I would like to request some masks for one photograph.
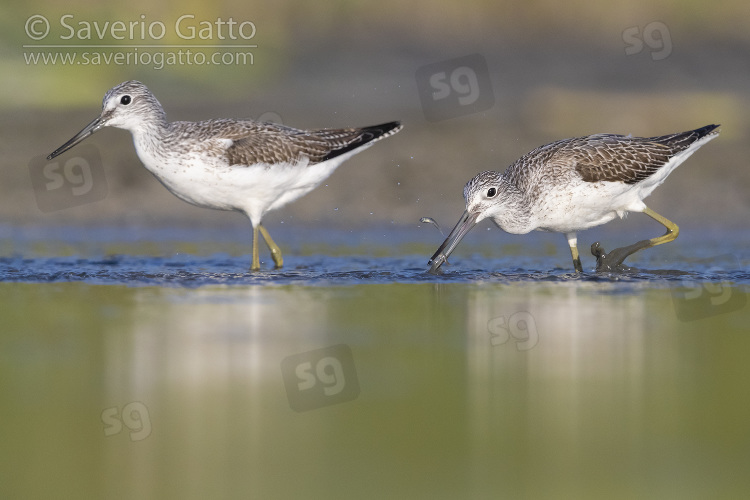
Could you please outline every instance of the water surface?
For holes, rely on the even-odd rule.
[[[188,231],[173,238],[123,232],[69,231],[54,238],[28,230],[0,242],[5,251],[0,261],[0,438],[1,498],[674,498],[741,497],[750,487],[746,472],[750,464],[750,314],[747,302],[746,254],[741,245],[701,245],[644,255],[637,262],[645,271],[620,275],[570,272],[563,250],[542,238],[500,251],[479,238],[456,254],[442,277],[426,274],[426,261],[439,235],[399,239],[399,233],[366,233],[364,238],[333,233],[310,244],[280,237],[290,246],[285,269],[249,273],[246,243]],[[332,240],[340,252],[322,252]]]

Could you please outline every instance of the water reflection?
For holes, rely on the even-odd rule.
[[[112,482],[117,483],[124,467],[130,467],[133,475],[127,480],[152,495],[167,483],[186,499],[202,491],[211,496],[205,488],[250,486],[259,480],[251,470],[261,468],[268,456],[265,437],[276,425],[277,413],[289,413],[280,383],[280,360],[287,355],[325,342],[328,321],[324,290],[305,294],[254,287],[240,290],[224,289],[174,290],[144,289],[135,294],[131,329],[128,335],[111,334],[106,338],[108,400],[124,402],[136,400],[146,403],[154,425],[154,436],[136,453],[131,445],[123,455],[122,442],[110,448],[108,471],[113,471]],[[178,467],[164,464],[164,446],[171,460],[177,460]],[[130,464],[121,463],[129,456],[135,460]]]
[[[515,473],[525,475],[525,488],[536,483],[529,471],[545,471],[544,483],[553,484],[558,495],[575,494],[580,481],[607,482],[590,476],[588,472],[613,441],[605,435],[595,444],[590,437],[602,429],[612,430],[607,420],[627,422],[622,431],[631,439],[642,432],[644,362],[649,307],[641,294],[616,294],[614,285],[559,284],[540,294],[538,287],[518,287],[511,292],[506,289],[481,288],[469,294],[467,323],[469,335],[467,354],[469,377],[467,388],[472,442],[473,484],[487,484],[487,478],[497,474],[498,462],[503,463],[509,484],[519,485]],[[550,494],[542,487],[536,494]],[[592,414],[592,408],[598,408],[600,415]],[[661,357],[660,362],[669,364],[669,360]]]
[[[688,322],[677,319],[671,290],[639,283],[571,282],[510,284],[485,282],[372,285],[332,287],[204,287],[199,289],[98,287],[83,284],[0,286],[3,303],[17,306],[4,312],[8,333],[2,337],[3,411],[18,416],[5,420],[8,444],[1,456],[25,470],[44,457],[46,484],[22,473],[3,486],[11,493],[61,488],[79,497],[196,498],[233,497],[485,497],[501,494],[512,497],[600,497],[603,491],[621,491],[624,497],[710,492],[718,482],[734,493],[749,485],[731,472],[747,466],[749,401],[746,393],[750,347],[747,308]],[[27,364],[25,352],[47,345],[71,345],[59,357],[47,348],[45,358],[56,362]],[[24,304],[43,303],[60,324],[72,325],[63,342],[44,315]],[[44,421],[53,425],[41,431],[39,400],[57,402],[44,407]],[[344,393],[355,374],[358,390]]]

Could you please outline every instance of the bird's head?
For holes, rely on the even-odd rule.
[[[431,266],[430,272],[434,273],[438,271],[441,266],[463,238],[477,223],[488,217],[493,218],[498,211],[502,211],[502,194],[503,190],[502,175],[494,171],[487,171],[479,174],[469,181],[464,188],[464,196],[466,204],[466,208],[460,219],[447,238],[428,262]]]
[[[72,138],[48,156],[48,160],[53,158],[72,148],[94,133],[106,126],[121,128],[134,132],[153,124],[161,124],[167,120],[160,104],[146,86],[140,82],[134,80],[122,83],[109,90],[104,96],[100,115]]]

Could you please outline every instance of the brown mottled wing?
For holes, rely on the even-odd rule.
[[[619,135],[601,134],[587,137],[572,141],[569,148],[564,148],[564,154],[568,154],[575,162],[575,169],[584,181],[589,182],[605,181],[622,182],[629,184],[635,184],[649,177],[668,162],[671,158],[714,130],[719,125],[710,125],[692,131],[650,138],[628,137]]]
[[[221,136],[234,141],[226,150],[225,154],[230,165],[251,165],[260,163],[269,164],[294,162],[306,157],[313,164],[322,162],[363,146],[371,142],[397,132],[402,127],[396,122],[372,127],[305,131],[270,123],[243,122],[243,128]]]
[[[583,180],[589,182],[607,181],[634,184],[647,178],[668,162],[670,158],[680,150],[658,143],[646,141],[640,138],[629,138],[622,136],[602,135],[588,137],[571,155],[575,161],[575,168]]]
[[[230,165],[243,165],[289,163],[297,161],[302,157],[308,157],[312,163],[316,163],[331,150],[326,140],[317,137],[308,132],[278,125],[269,123],[243,122],[249,124],[242,130],[232,134],[227,134],[224,138],[231,139],[232,143],[224,152]]]

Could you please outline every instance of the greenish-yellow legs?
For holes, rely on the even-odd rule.
[[[672,241],[679,235],[679,227],[674,223],[647,207],[642,212],[665,226],[666,232],[664,235],[646,240],[643,240],[629,246],[618,248],[606,254],[598,242],[592,243],[591,251],[593,255],[597,257],[597,271],[610,271],[617,270],[625,259],[637,251]]]
[[[271,256],[277,269],[283,267],[283,259],[281,251],[278,245],[273,240],[267,230],[260,223],[257,227],[253,227],[252,258],[251,271],[255,271],[260,270],[260,266],[258,242],[259,231],[271,252]]]

